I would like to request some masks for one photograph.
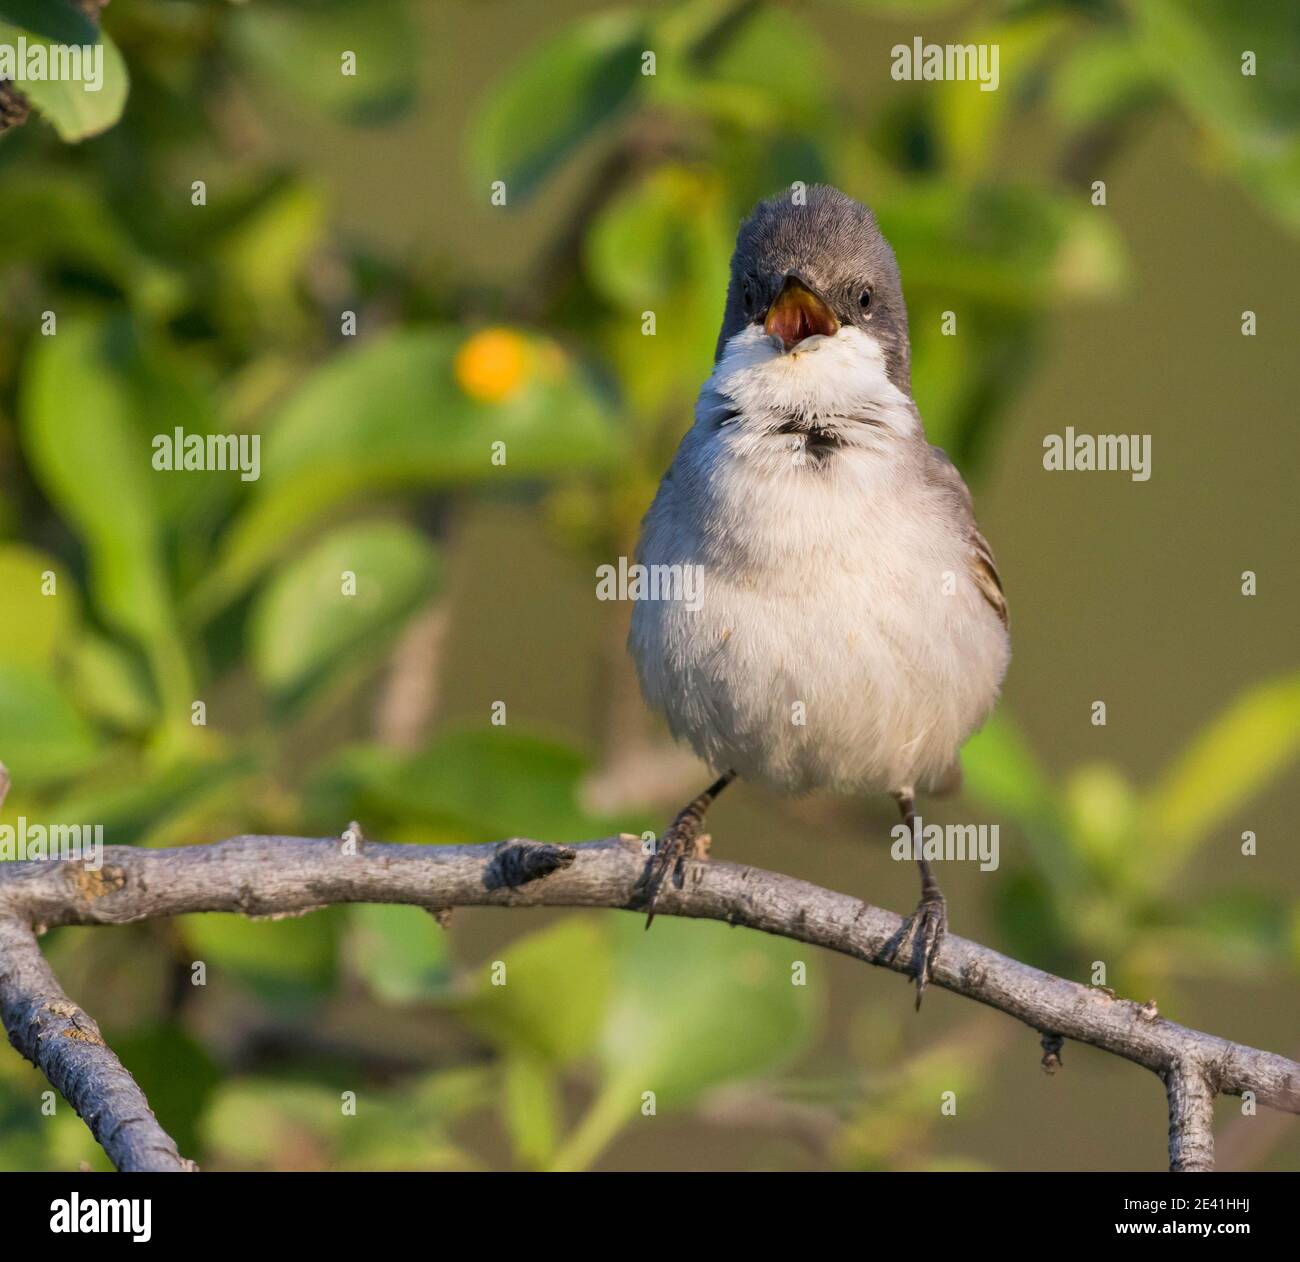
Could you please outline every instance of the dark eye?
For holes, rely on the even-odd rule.
[[[747,279],[743,285],[743,298],[745,306],[747,309],[751,306],[752,300],[752,291],[750,283]]]
[[[865,311],[870,307],[872,296],[871,290],[867,289],[862,292],[859,299],[861,308]]]

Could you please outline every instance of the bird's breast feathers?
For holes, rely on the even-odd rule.
[[[989,581],[972,540],[973,516],[956,498],[949,474],[936,475],[912,401],[888,382],[875,343],[848,329],[785,356],[748,329],[734,337],[701,397],[696,418],[644,523],[638,558],[645,565],[699,565],[703,594],[693,611],[674,601],[637,603],[631,643],[647,698],[706,760],[784,789],[832,788],[857,791],[936,782],[950,773],[961,743],[993,707],[1008,658],[1007,636],[985,590]]]

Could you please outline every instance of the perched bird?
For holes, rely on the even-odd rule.
[[[975,521],[970,493],[947,455],[927,442],[911,389],[907,315],[895,256],[867,207],[831,187],[816,186],[801,204],[791,194],[761,202],[739,230],[713,372],[700,393],[694,418],[643,522],[636,561],[645,566],[700,566],[701,600],[638,600],[629,639],[644,697],[719,775],[716,781],[678,814],[647,866],[642,895],[650,913],[670,868],[680,880],[683,857],[695,853],[706,809],[736,776],[791,794],[823,788],[844,794],[890,792],[915,835],[915,794],[960,783],[959,748],[994,707],[1009,660],[1008,610],[993,556]],[[920,857],[921,901],[894,947],[911,938],[918,1007],[947,926],[946,903],[927,860]]]

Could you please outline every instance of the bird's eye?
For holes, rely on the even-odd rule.
[[[752,288],[748,280],[743,283],[743,298],[746,308],[750,308],[752,301]]]
[[[870,307],[872,296],[870,289],[862,291],[859,299],[861,308],[865,311]]]

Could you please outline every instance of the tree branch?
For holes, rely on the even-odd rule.
[[[40,951],[31,927],[10,917],[0,915],[0,1017],[13,1045],[38,1067],[72,1105],[120,1171],[183,1171],[196,1169],[193,1163],[181,1157],[175,1143],[159,1124],[139,1086],[104,1041],[96,1023],[64,993]]]
[[[1192,1061],[1174,1066],[1164,1074],[1169,1106],[1169,1147],[1171,1172],[1210,1171],[1214,1169],[1213,1115],[1215,1092],[1205,1068]]]
[[[108,846],[99,872],[73,861],[0,864],[0,923],[6,923],[0,1013],[13,1041],[68,1097],[107,1149],[123,1129],[154,1124],[139,1092],[109,1096],[98,1084],[114,1084],[121,1067],[95,1035],[97,1078],[77,1079],[81,1043],[72,1035],[52,1039],[30,1016],[34,1004],[66,1003],[47,968],[35,973],[25,932],[69,924],[106,925],[199,911],[223,911],[270,917],[300,914],[336,902],[412,903],[435,912],[467,905],[639,908],[646,860],[639,839],[625,836],[566,847],[522,840],[475,846],[398,845],[328,839],[248,836],[169,851]],[[1030,967],[975,943],[949,934],[937,960],[932,984],[1002,1011],[1047,1037],[1044,1047],[1059,1048],[1060,1038],[1084,1042],[1143,1066],[1162,1077],[1169,1093],[1171,1167],[1203,1170],[1212,1164],[1211,1110],[1215,1094],[1253,1092],[1259,1103],[1300,1114],[1300,1065],[1279,1056],[1162,1020],[1151,1005],[1137,1004]],[[904,931],[903,917],[795,878],[728,863],[687,861],[681,884],[664,885],[655,912],[748,926],[909,974],[912,966],[910,941],[889,952]],[[157,1162],[148,1168],[178,1169],[174,1144],[163,1155],[155,1137],[146,1152],[131,1147],[131,1160]]]

